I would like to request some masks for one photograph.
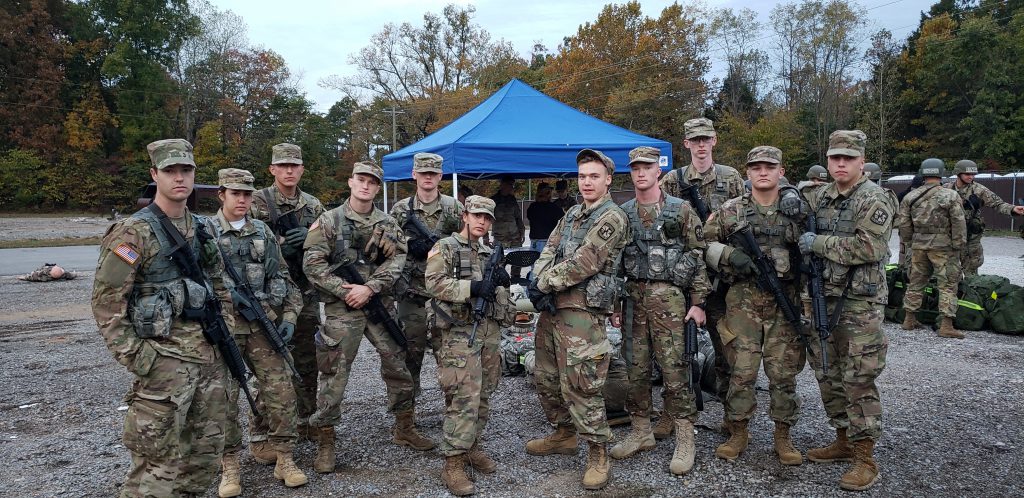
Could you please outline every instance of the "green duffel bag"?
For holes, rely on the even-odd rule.
[[[898,323],[902,323],[905,316],[905,310],[900,306],[891,306],[887,305],[884,309],[884,319],[891,322]]]
[[[1024,289],[1016,285],[1014,290],[1004,286],[999,289],[997,297],[993,300],[995,304],[989,312],[989,322],[993,330],[999,333],[1015,335],[1024,335]]]
[[[889,293],[888,294],[887,307],[902,308],[907,282],[907,275],[905,271],[900,265],[890,264],[885,266],[887,285]]]
[[[966,293],[966,288],[972,289],[981,300],[980,304],[990,313],[995,305],[995,297],[991,295],[996,291],[996,295],[1000,295],[1000,289],[1002,289],[1002,294],[1008,293],[1013,288],[1006,288],[1012,285],[1006,277],[995,275],[973,275],[965,278],[960,285],[960,294]]]
[[[976,331],[985,329],[988,319],[988,312],[981,303],[983,303],[981,297],[971,288],[965,286],[963,295],[958,300],[958,308],[956,317],[954,319],[954,326],[958,329]]]

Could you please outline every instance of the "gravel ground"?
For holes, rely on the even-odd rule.
[[[35,239],[43,240],[50,239],[85,238],[102,236],[112,222],[102,217],[74,217],[52,218],[18,217],[0,217],[0,241]]]
[[[0,472],[0,496],[114,496],[129,467],[129,455],[120,443],[123,400],[131,376],[111,359],[95,329],[88,306],[92,274],[78,280],[36,285],[0,277],[0,295],[5,296],[0,322],[0,453],[6,461]],[[876,451],[883,478],[867,495],[952,496],[1020,496],[1024,491],[1024,406],[1019,401],[1024,395],[1024,346],[1019,338],[972,331],[964,341],[941,340],[928,331],[904,332],[888,322],[884,328],[891,342],[887,368],[879,380],[885,409],[885,433]],[[297,448],[297,463],[310,474],[310,485],[290,491],[273,479],[271,467],[258,466],[244,453],[243,485],[247,496],[446,496],[438,475],[443,461],[436,452],[422,453],[390,444],[390,419],[376,355],[364,340],[349,387],[345,421],[338,428],[338,473],[323,476],[311,472],[315,446],[307,441]],[[846,464],[805,464],[796,468],[779,465],[771,449],[771,421],[766,417],[767,391],[757,393],[762,408],[751,423],[751,447],[732,464],[715,458],[713,449],[726,438],[713,430],[721,419],[721,405],[709,402],[698,422],[697,463],[690,475],[675,479],[666,470],[673,448],[668,440],[633,459],[613,462],[611,485],[592,496],[681,496],[686,495],[825,496],[842,495],[836,484]],[[583,496],[579,481],[585,458],[584,444],[577,456],[528,457],[522,449],[526,441],[549,431],[533,390],[524,377],[504,378],[492,402],[494,417],[487,429],[485,446],[501,465],[494,476],[477,476],[478,491],[485,496]],[[809,368],[798,377],[798,389],[804,401],[802,422],[793,429],[795,445],[802,450],[828,442],[834,434],[826,422],[814,378]],[[436,441],[441,434],[442,400],[432,359],[424,367],[419,426]],[[985,239],[989,262],[983,269],[1021,282],[1020,239]],[[614,428],[616,437],[624,437],[629,427]],[[207,496],[217,496],[213,486]]]

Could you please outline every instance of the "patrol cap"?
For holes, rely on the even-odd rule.
[[[614,174],[615,166],[611,158],[610,158],[600,151],[592,149],[583,149],[577,154],[576,158],[577,166],[583,162],[596,160],[604,164],[609,175]]]
[[[364,162],[358,162],[353,165],[353,170],[352,172],[353,176],[357,174],[365,174],[370,175],[378,179],[379,182],[383,182],[383,172],[379,165],[369,161]]]
[[[247,170],[235,168],[226,168],[218,171],[218,183],[220,187],[233,190],[254,191],[254,176]]]
[[[629,165],[638,162],[652,164],[658,164],[661,156],[659,148],[647,146],[643,146],[632,149],[629,153]]]
[[[685,139],[691,139],[697,137],[714,137],[717,135],[712,121],[707,118],[696,118],[685,121],[684,128]]]
[[[782,153],[780,149],[772,146],[759,146],[754,148],[748,153],[747,157],[746,166],[754,163],[763,162],[777,165],[781,163],[782,157]]]
[[[183,139],[166,139],[153,142],[147,145],[147,150],[154,168],[162,170],[174,165],[180,164],[196,166],[193,154],[193,146],[187,141]]]
[[[494,210],[496,205],[494,201],[487,197],[476,195],[471,195],[465,199],[465,208],[467,213],[484,213],[490,215],[493,220],[494,217]]]
[[[440,155],[432,153],[425,153],[421,152],[414,155],[412,172],[424,172],[443,173],[442,167],[443,159]]]
[[[301,165],[303,164],[301,147],[297,145],[288,143],[280,143],[272,147],[272,165],[283,164],[290,164]]]
[[[826,154],[827,156],[840,155],[854,157],[860,157],[864,156],[866,140],[866,135],[861,130],[837,130],[832,133],[829,138],[829,148]]]

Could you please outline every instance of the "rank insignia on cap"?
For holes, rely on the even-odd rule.
[[[140,256],[128,243],[120,243],[112,252],[129,265],[134,266]]]

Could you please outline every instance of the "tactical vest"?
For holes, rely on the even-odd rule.
[[[789,249],[789,244],[786,239],[786,233],[792,222],[789,218],[779,212],[776,216],[775,224],[770,224],[768,217],[760,215],[749,194],[743,196],[741,202],[743,219],[750,225],[753,236],[760,247],[773,260],[778,278],[786,280],[796,277],[793,271],[794,266],[791,259],[793,255]]]
[[[376,224],[368,226],[362,229],[357,229],[354,221],[344,215],[344,208],[335,210],[334,221],[337,231],[335,242],[335,249],[331,256],[331,263],[353,264],[365,280],[375,271],[378,265],[364,259],[364,249],[371,236]],[[371,211],[371,215],[378,208],[374,207],[374,211]]]
[[[596,309],[604,313],[610,312],[618,296],[621,279],[616,276],[622,255],[621,252],[614,258],[609,258],[598,272],[579,284],[584,291],[583,296],[587,307]],[[569,256],[575,254],[581,246],[587,234],[597,220],[607,211],[613,207],[618,207],[609,199],[598,206],[578,228],[573,229],[574,222],[582,213],[584,206],[580,205],[573,206],[565,217],[558,249],[555,254],[553,264],[557,265],[563,261]]]
[[[714,195],[704,199],[704,202],[708,205],[708,209],[713,212],[719,209],[723,203],[731,198],[728,190],[728,186],[724,178],[725,171],[723,166],[716,163],[713,167],[715,171],[715,182]],[[684,183],[690,164],[679,169],[677,182]]]
[[[276,188],[272,187],[268,187],[258,191],[266,201],[268,214],[270,219],[268,224],[273,228],[276,224],[279,218],[293,212],[296,213],[297,221],[300,226],[308,228],[316,220],[316,216],[311,204],[307,202],[301,210],[280,211],[276,203]],[[304,193],[299,190],[298,199],[301,199]]]
[[[939,193],[939,189],[944,188],[940,185],[936,184],[923,188],[917,189],[907,196],[918,194],[909,201],[909,206],[910,220],[915,235],[920,234],[924,235],[933,234],[940,234],[949,235],[951,232],[950,221],[948,217],[937,217],[933,220],[929,217],[930,221],[934,221],[939,223],[938,225],[931,223],[917,224],[914,219],[915,217],[914,208],[915,204]]]
[[[458,326],[466,326],[472,322],[472,305],[464,302],[449,302],[431,298],[427,311],[427,322],[439,327]],[[474,266],[473,253],[469,245],[465,245],[460,242],[450,269],[449,277],[458,280],[474,280],[482,277],[483,269],[483,263],[478,260]],[[500,321],[502,318],[496,305],[491,305],[489,317]],[[491,254],[479,252],[480,259]],[[474,267],[480,273],[474,275]],[[471,299],[471,303],[475,303],[475,299]]]
[[[665,204],[660,214],[650,227],[645,227],[639,216],[637,202],[635,198],[621,205],[628,218],[634,239],[625,247],[622,257],[626,275],[632,280],[653,281],[673,281],[671,270],[686,251],[684,245],[680,239],[681,234],[678,220],[678,216],[684,201],[676,197],[665,195]],[[674,235],[672,228],[675,224]]]
[[[160,251],[147,267],[141,268],[135,279],[142,281],[134,285],[132,294],[129,298],[128,315],[139,338],[165,337],[171,334],[173,320],[182,315],[184,308],[201,309],[205,304],[207,293],[212,291],[206,282],[196,282],[183,276],[178,267],[170,256],[174,246],[165,233],[157,216],[149,209],[142,209],[131,216],[146,222],[160,245]],[[190,242],[193,255],[198,258],[201,251],[199,236],[194,236]],[[206,222],[204,217],[190,213],[195,231]]]
[[[438,220],[433,227],[429,227],[438,235],[442,238],[449,236],[453,233],[459,232],[461,228],[461,220],[457,211],[457,200],[451,196],[439,195],[440,208],[440,212]],[[415,210],[416,194],[406,199],[406,212]],[[423,220],[425,224],[427,220]]]
[[[273,246],[267,243],[270,237],[274,237],[267,225],[258,220],[249,219],[256,229],[256,233],[242,237],[236,234],[218,233],[218,244],[228,259],[224,264],[230,264],[238,270],[239,276],[246,279],[249,286],[261,301],[267,301],[271,306],[276,307],[281,305],[287,293],[287,284],[283,278],[278,277],[276,270],[271,274],[272,266],[280,267],[281,261],[271,264],[277,258],[277,254],[268,254],[268,250]],[[220,232],[219,224],[215,224]]]
[[[849,293],[862,299],[868,299],[874,302],[885,303],[887,299],[887,288],[885,280],[884,261],[853,266],[846,266],[827,258],[821,258],[824,262],[823,277],[827,284],[844,290],[848,288]],[[855,235],[858,222],[853,206],[854,196],[862,187],[869,184],[879,189],[874,183],[867,181],[859,184],[845,199],[835,206],[823,206],[826,197],[822,195],[814,209],[817,225],[817,234],[850,237]]]

